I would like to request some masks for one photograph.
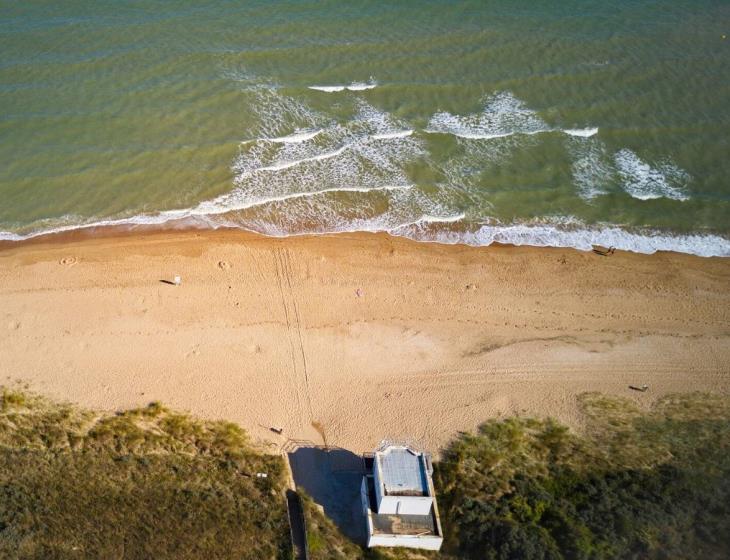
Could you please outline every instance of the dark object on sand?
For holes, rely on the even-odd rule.
[[[594,245],[593,248],[593,252],[599,255],[604,256],[609,256],[614,254],[615,252],[615,247],[611,246],[607,249],[601,246],[598,246]]]
[[[283,433],[283,427],[270,427],[270,429],[271,431],[280,435]]]
[[[629,388],[636,391],[642,392],[646,392],[648,389],[648,385],[644,385],[640,386],[629,385]]]

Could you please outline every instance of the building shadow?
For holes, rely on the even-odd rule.
[[[365,520],[363,512],[360,493],[364,470],[363,457],[344,449],[311,445],[298,447],[287,454],[297,489],[303,489],[318,504],[323,508],[324,512],[347,537],[360,544],[364,544],[366,539]]]

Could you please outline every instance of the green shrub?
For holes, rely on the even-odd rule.
[[[464,558],[727,558],[730,551],[730,397],[696,394],[671,396],[659,401],[650,412],[642,411],[628,401],[590,393],[580,398],[587,421],[584,435],[578,436],[551,420],[515,419],[486,422],[476,434],[463,434],[447,450],[442,461],[436,465],[435,479],[446,537],[445,552]]]

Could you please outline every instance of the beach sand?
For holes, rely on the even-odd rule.
[[[551,416],[578,428],[582,425],[576,395],[590,390],[625,396],[647,405],[663,394],[690,390],[730,392],[730,259],[710,259],[670,253],[647,256],[621,252],[609,257],[567,249],[492,246],[483,248],[418,243],[381,234],[353,234],[275,239],[230,230],[188,231],[62,236],[0,246],[0,384],[24,383],[39,393],[93,407],[111,410],[147,404],[153,400],[209,418],[236,421],[273,451],[293,438],[341,446],[356,451],[370,450],[383,438],[408,439],[436,452],[461,430],[471,430],[486,419],[516,414]],[[628,385],[649,385],[646,393],[631,391]],[[181,286],[166,284],[177,274],[182,278]],[[269,431],[270,426],[284,427],[282,436]]]

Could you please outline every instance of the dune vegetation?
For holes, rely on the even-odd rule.
[[[658,401],[648,412],[625,400],[588,393],[581,398],[587,421],[582,435],[574,433],[554,421],[519,418],[487,422],[474,434],[463,434],[449,448],[438,466],[435,478],[446,536],[444,551],[460,558],[499,559],[623,558],[727,558],[730,554],[730,397],[701,394],[669,396]]]
[[[347,539],[306,493],[302,497],[311,560],[380,559],[402,560],[451,559],[728,558],[730,547],[730,398],[721,395],[689,394],[664,397],[647,411],[629,401],[590,393],[580,398],[586,422],[579,434],[553,421],[517,417],[485,422],[476,433],[463,433],[451,443],[435,466],[435,481],[446,539],[441,554],[409,550],[365,550]],[[286,483],[282,459],[256,451],[238,426],[224,422],[206,422],[169,410],[158,403],[114,414],[100,414],[19,391],[2,389],[0,407],[0,558],[291,558],[284,494]]]
[[[227,422],[205,422],[166,409],[158,403],[112,415],[99,414],[4,388],[0,405],[0,558],[38,559],[69,558],[257,558],[287,558],[290,547],[285,505],[282,494],[285,482],[282,458],[255,452],[240,427]]]

